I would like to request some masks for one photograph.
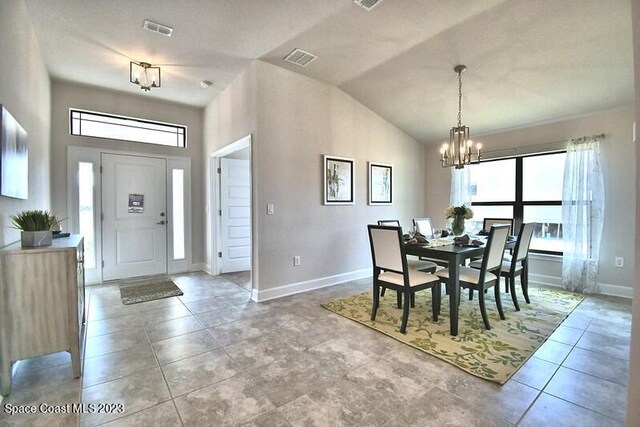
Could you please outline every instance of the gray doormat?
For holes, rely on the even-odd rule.
[[[138,279],[123,281],[120,285],[120,290],[122,303],[126,305],[139,303],[159,299],[183,295],[183,293],[173,282],[167,275],[162,276],[156,276],[142,279]]]

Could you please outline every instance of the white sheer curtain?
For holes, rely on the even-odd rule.
[[[471,206],[470,177],[470,167],[466,167],[461,169],[451,168],[451,183],[450,202],[450,206],[460,206],[462,205]]]
[[[564,177],[562,203],[563,237],[564,242],[563,255],[562,282],[564,287],[569,290],[590,293],[599,293],[598,278],[598,262],[604,215],[605,199],[602,174],[600,164],[600,151],[599,147],[600,137],[585,137],[570,141],[567,150]]]

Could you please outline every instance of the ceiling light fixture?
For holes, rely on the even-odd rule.
[[[207,88],[211,86],[212,86],[213,83],[211,81],[207,80],[204,80],[200,81],[200,83],[201,88]]]
[[[470,164],[479,163],[481,155],[482,144],[476,144],[477,153],[471,153],[473,143],[469,138],[469,127],[462,125],[461,114],[462,90],[462,79],[461,74],[468,68],[464,65],[456,65],[453,70],[458,74],[458,121],[457,126],[452,127],[450,131],[450,142],[443,144],[440,150],[440,159],[443,167],[454,167],[458,169],[464,168],[464,164]]]
[[[153,88],[157,88],[161,87],[161,74],[160,67],[156,66],[155,67],[148,63],[144,62],[137,63],[132,61],[130,63],[130,82],[139,85],[143,91],[149,91]]]

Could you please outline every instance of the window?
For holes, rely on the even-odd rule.
[[[536,226],[531,245],[531,251],[552,254],[562,254],[562,205],[561,201],[565,158],[565,152],[555,153],[488,161],[470,167],[470,175],[472,202],[474,217],[470,221],[469,227],[481,230],[483,218],[487,217],[500,218],[514,218],[518,228],[522,222],[536,222]]]
[[[186,126],[115,115],[74,109],[70,109],[70,135],[104,138],[182,148],[186,147]]]
[[[90,269],[95,268],[96,264],[95,247],[94,210],[94,178],[93,163],[87,162],[78,162],[78,179],[79,233],[84,236],[85,254],[84,260],[86,269]]]
[[[184,169],[172,169],[172,207],[173,217],[172,221],[173,237],[173,260],[180,260],[185,258],[185,241],[184,200]]]

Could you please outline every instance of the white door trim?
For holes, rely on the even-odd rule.
[[[76,173],[78,162],[89,162],[94,164],[94,222],[96,253],[96,263],[98,267],[93,271],[86,271],[86,280],[88,284],[102,283],[102,270],[99,265],[102,259],[102,230],[100,217],[102,202],[102,191],[100,187],[100,160],[102,154],[115,154],[148,157],[166,158],[168,180],[172,169],[180,168],[185,170],[185,219],[186,225],[185,234],[185,251],[186,259],[174,261],[172,256],[168,256],[168,273],[174,273],[190,271],[192,266],[192,229],[191,222],[192,214],[191,191],[191,157],[159,154],[78,146],[67,146],[67,221],[63,222],[63,227],[73,233],[79,233],[78,214],[78,185]],[[168,218],[173,218],[172,207],[169,203],[167,209]],[[168,224],[168,235],[173,236],[172,224]],[[168,181],[167,189],[169,199],[171,188]]]
[[[255,169],[253,158],[254,158],[252,146],[252,135],[250,134],[210,154],[209,164],[210,168],[209,176],[210,190],[209,194],[211,207],[210,211],[211,239],[210,253],[211,257],[211,274],[216,275],[220,274],[221,265],[218,261],[218,253],[220,250],[220,239],[221,227],[218,213],[220,209],[220,200],[218,190],[220,187],[220,177],[217,171],[219,164],[219,159],[232,153],[248,147],[250,152],[250,183],[251,215],[251,246],[252,250],[251,261],[251,274],[252,288],[256,290],[258,281],[258,269],[256,221],[255,212],[255,191],[254,187],[255,183],[253,177]]]

